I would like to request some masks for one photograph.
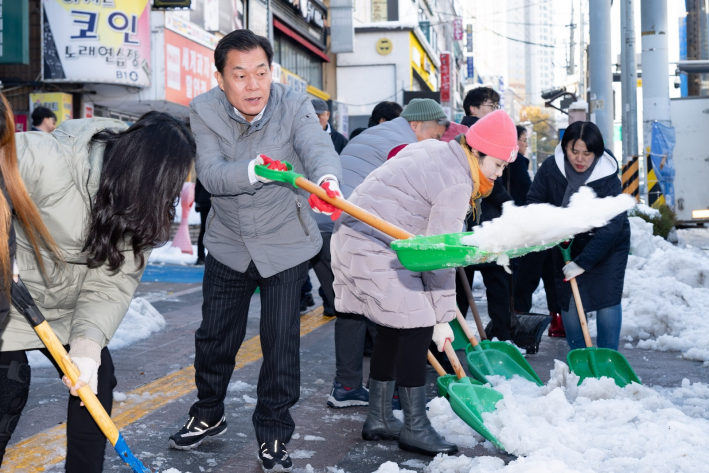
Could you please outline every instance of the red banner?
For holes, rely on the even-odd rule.
[[[450,53],[440,53],[440,60],[441,68],[440,66],[441,77],[440,92],[441,102],[450,102],[451,97],[450,95],[451,91],[450,86],[450,76],[451,72],[450,67]]]
[[[457,17],[453,20],[454,38],[455,41],[459,41],[463,39],[463,21],[462,17]]]
[[[164,29],[165,47],[165,100],[187,106],[193,98],[211,89],[213,85],[215,67],[213,57],[213,50],[169,30]]]

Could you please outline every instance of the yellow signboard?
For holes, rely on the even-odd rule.
[[[34,93],[30,94],[30,110],[33,111],[36,107],[41,106],[45,107],[53,111],[57,118],[57,126],[65,120],[69,120],[73,118],[73,102],[71,94],[57,92],[55,93]]]
[[[387,38],[380,38],[376,44],[376,48],[377,52],[381,55],[387,55],[391,53],[393,48],[393,42]]]
[[[412,71],[411,74],[411,83],[413,87],[413,71],[416,71],[430,89],[432,91],[437,90],[437,82],[435,63],[428,55],[426,51],[421,44],[415,34],[411,31],[410,36],[410,53]]]

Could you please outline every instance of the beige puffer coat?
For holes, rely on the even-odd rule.
[[[90,213],[90,203],[97,192],[103,161],[103,146],[96,146],[89,152],[88,144],[95,133],[106,128],[123,130],[128,127],[122,122],[110,119],[97,118],[66,121],[52,133],[36,132],[19,133],[16,138],[20,173],[29,194],[39,209],[41,217],[63,254],[66,264],[54,264],[48,255],[43,254],[46,270],[52,282],[45,282],[36,257],[20,225],[16,221],[17,241],[16,257],[21,276],[36,303],[63,344],[77,337],[89,338],[103,346],[107,345],[126,313],[143,271],[138,268],[131,250],[125,253],[125,263],[114,275],[103,267],[88,269],[82,249]],[[0,339],[0,351],[11,351],[44,347],[42,342],[21,314],[13,307],[2,328]]]
[[[452,320],[456,310],[454,268],[428,272],[412,272],[405,269],[389,246],[392,238],[344,214],[333,235],[331,245],[336,309],[340,312],[362,314],[379,325],[397,328],[425,327]],[[447,143],[434,140],[428,140],[409,145],[395,157],[371,173],[347,200],[416,235],[430,235],[462,231],[473,187],[469,164],[461,145],[453,141]]]

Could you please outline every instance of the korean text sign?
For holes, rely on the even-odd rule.
[[[88,2],[83,0],[43,0],[43,21],[42,26],[44,62],[43,67],[43,79],[49,82],[80,82],[120,84],[146,87],[150,85],[150,0],[96,0]]]
[[[166,60],[165,77],[165,100],[187,106],[193,98],[209,90],[216,85],[214,75],[215,68],[213,50],[172,31],[165,29],[165,54]]]

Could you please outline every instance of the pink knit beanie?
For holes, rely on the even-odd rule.
[[[441,141],[445,142],[449,142],[454,139],[458,136],[467,132],[469,128],[467,126],[453,122],[451,122],[448,128],[444,134],[441,138]]]
[[[506,112],[502,110],[498,110],[488,114],[476,122],[466,133],[466,141],[470,147],[485,154],[510,163],[516,159],[518,152],[516,128],[512,120]]]

